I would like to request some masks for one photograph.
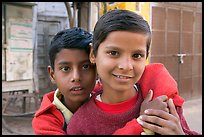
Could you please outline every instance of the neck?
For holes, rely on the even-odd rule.
[[[114,104],[123,102],[127,100],[136,95],[136,90],[133,88],[129,89],[131,90],[123,91],[119,91],[109,90],[103,89],[103,91],[101,97],[102,102],[109,104]]]

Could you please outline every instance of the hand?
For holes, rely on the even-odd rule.
[[[170,99],[168,100],[168,104],[170,111],[170,113],[168,113],[162,110],[150,109],[149,109],[145,111],[145,115],[140,116],[138,122],[145,128],[149,129],[154,132],[163,135],[183,135],[185,134],[182,129],[180,122],[180,120],[174,105],[172,99]]]
[[[153,92],[154,91],[150,90],[147,95],[143,102],[142,102],[140,110],[140,115],[143,115],[145,110],[148,109],[154,109],[163,110],[169,113],[168,105],[167,104],[168,97],[165,95],[158,96],[158,97],[152,100]]]

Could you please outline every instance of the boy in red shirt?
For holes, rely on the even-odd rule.
[[[71,28],[73,29],[68,29],[58,32],[54,37],[51,42],[49,49],[50,65],[48,66],[48,70],[52,83],[57,85],[57,89],[44,95],[40,108],[36,113],[32,121],[32,126],[35,134],[40,134],[49,135],[53,134],[64,135],[66,130],[66,126],[74,112],[85,102],[89,99],[91,91],[92,91],[95,85],[96,77],[96,72],[95,65],[91,64],[89,58],[90,47],[89,44],[92,40],[92,34],[80,28]]]

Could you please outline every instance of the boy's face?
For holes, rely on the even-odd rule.
[[[128,91],[131,89],[133,89],[133,85],[138,82],[143,72],[145,67],[147,44],[147,36],[143,34],[139,33],[135,33],[126,31],[112,31],[107,37],[99,46],[98,51],[96,57],[94,55],[92,51],[91,52],[90,57],[91,61],[96,62],[96,65],[98,74],[102,81],[103,85],[103,89],[109,91]]]
[[[96,76],[96,71],[95,66],[91,65],[90,61],[89,60],[89,56],[84,50],[74,49],[63,49],[58,53],[57,52],[56,56],[54,64],[54,71],[50,68],[48,68],[52,82],[57,85],[57,86],[59,90],[64,96],[66,102],[74,103],[77,102],[84,102],[90,95],[90,93],[93,89],[95,84]]]

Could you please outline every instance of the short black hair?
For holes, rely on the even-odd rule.
[[[102,16],[101,17],[97,22],[94,29],[93,36],[93,52],[95,56],[97,55],[97,51],[99,46],[106,38],[110,32],[115,31],[126,31],[142,33],[148,36],[147,45],[147,58],[148,56],[151,40],[151,31],[149,25],[147,21],[143,19],[143,17],[139,15],[134,12],[128,10],[116,9],[108,12]]]
[[[59,52],[63,49],[78,49],[85,50],[88,55],[89,55],[90,51],[90,45],[89,45],[92,41],[93,36],[92,35],[92,34],[88,32],[81,28],[74,27],[74,28],[63,30],[59,32],[55,35],[51,41],[51,43],[49,47],[49,54],[50,64],[53,69],[54,69],[54,63],[56,55]]]

